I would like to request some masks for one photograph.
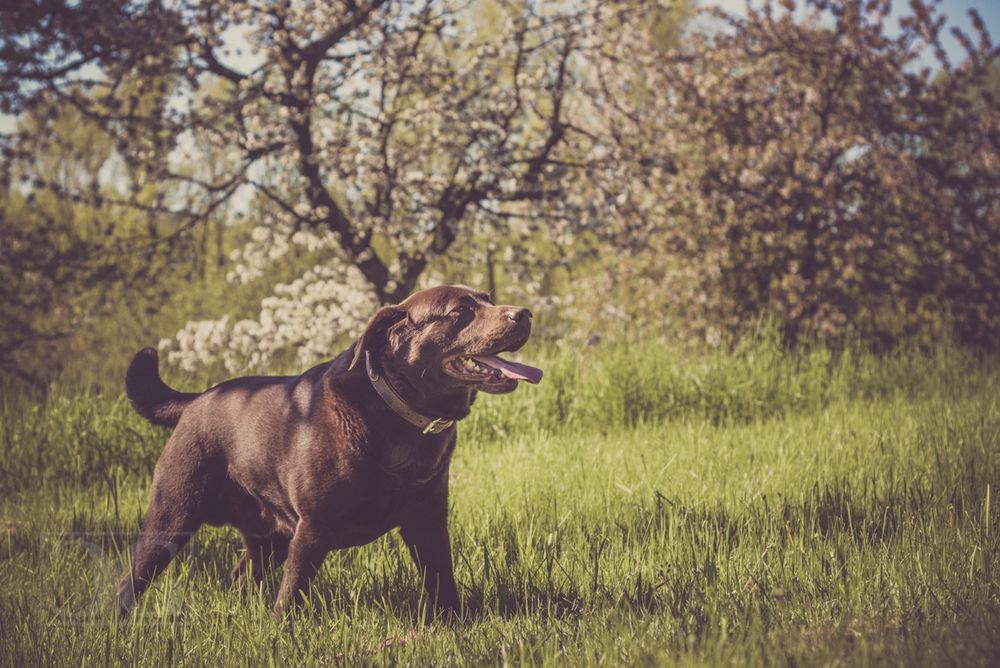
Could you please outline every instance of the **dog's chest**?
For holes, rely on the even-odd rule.
[[[439,435],[422,435],[417,439],[385,439],[377,454],[369,460],[374,464],[379,487],[390,490],[413,492],[434,480],[446,468],[454,447],[454,438],[452,434],[443,433]]]
[[[395,528],[399,523],[399,511],[401,500],[390,494],[372,494],[359,499],[345,512],[338,514],[331,531],[334,542],[333,548],[342,548],[363,545],[376,539]]]

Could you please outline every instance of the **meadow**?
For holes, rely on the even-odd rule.
[[[1000,545],[996,493],[1000,476],[1000,358],[944,347],[879,355],[849,350],[837,355],[822,347],[784,353],[771,337],[759,336],[729,350],[689,350],[648,340],[583,347],[533,347],[526,358],[547,370],[543,383],[505,396],[480,398],[463,424],[451,476],[451,528],[458,583],[467,605],[461,622],[434,621],[405,548],[395,534],[328,557],[303,607],[281,622],[269,614],[277,579],[251,591],[230,590],[225,577],[238,558],[239,541],[232,530],[204,528],[150,591],[133,617],[117,621],[111,598],[147,500],[151,471],[168,432],[143,423],[120,394],[58,388],[44,400],[4,391],[0,418],[0,665],[76,666],[119,662],[140,665],[532,665],[998,665],[1000,657]]]

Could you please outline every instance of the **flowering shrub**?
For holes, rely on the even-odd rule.
[[[763,2],[740,17],[709,9],[726,27],[711,34],[693,34],[676,49],[659,51],[639,25],[612,46],[614,58],[597,59],[608,100],[606,123],[617,128],[623,168],[618,175],[632,211],[629,233],[644,249],[635,263],[618,263],[617,280],[629,293],[654,302],[634,312],[655,319],[671,314],[676,327],[715,339],[720,330],[738,331],[765,313],[783,322],[786,342],[816,335],[829,341],[857,336],[884,347],[911,336],[932,336],[951,328],[964,342],[993,345],[1000,339],[1000,112],[996,102],[999,51],[974,13],[977,40],[958,33],[967,55],[954,66],[939,43],[944,22],[931,5],[916,1],[896,32],[888,30],[889,2],[807,0],[799,12],[794,2]],[[624,91],[614,83],[632,81]]]

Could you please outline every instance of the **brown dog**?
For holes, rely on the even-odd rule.
[[[242,377],[222,383],[201,394],[181,393],[166,386],[158,376],[156,351],[148,347],[136,355],[126,375],[127,394],[138,412],[155,424],[176,426],[154,470],[149,508],[135,550],[133,568],[120,583],[117,600],[125,613],[202,523],[233,525],[242,533],[247,550],[232,573],[236,581],[263,579],[265,566],[286,563],[274,610],[280,613],[302,593],[329,550],[365,544],[398,526],[428,590],[438,605],[454,612],[461,605],[453,574],[447,519],[448,469],[456,438],[454,423],[468,415],[477,390],[500,394],[514,390],[519,380],[537,383],[543,374],[538,369],[500,359],[496,354],[521,348],[530,336],[531,314],[526,308],[494,305],[487,294],[461,286],[444,286],[417,292],[398,305],[381,308],[373,317],[359,341],[334,359],[295,377]]]

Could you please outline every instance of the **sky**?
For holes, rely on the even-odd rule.
[[[953,64],[960,61],[964,54],[964,50],[956,39],[951,35],[950,27],[958,27],[974,38],[971,22],[968,15],[968,10],[974,8],[978,11],[992,37],[994,43],[1000,43],[1000,0],[941,0],[939,9],[947,18],[943,44]],[[745,6],[747,0],[715,0],[717,4],[730,11],[740,13]],[[894,17],[909,13],[910,0],[893,0],[892,8]],[[760,4],[758,0],[753,4]]]

